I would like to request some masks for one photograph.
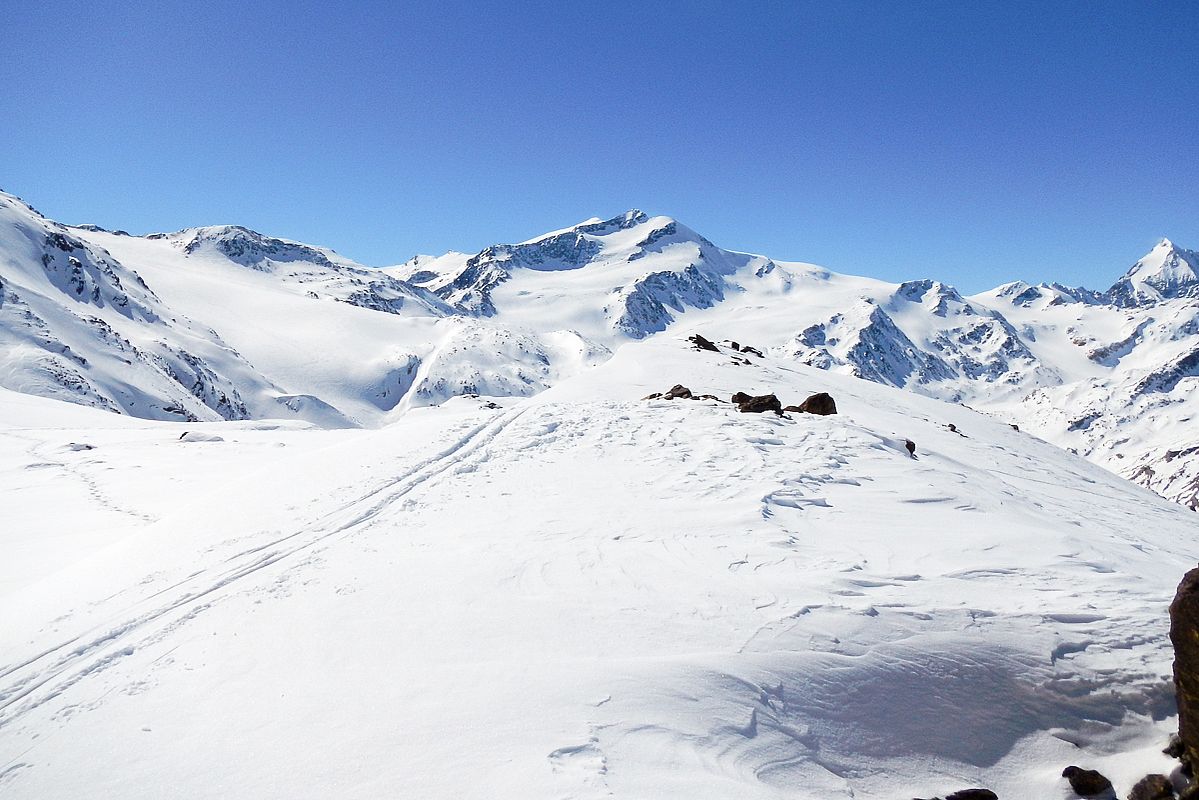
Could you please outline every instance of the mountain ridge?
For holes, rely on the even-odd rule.
[[[608,219],[594,218],[514,244],[494,244],[478,252],[420,256],[390,268],[366,268],[325,249],[261,234],[241,226],[205,226],[143,237],[51,222],[13,196],[7,196],[7,257],[0,265],[0,278],[9,288],[8,312],[20,316],[25,295],[39,298],[44,314],[10,319],[0,330],[9,339],[10,368],[0,385],[134,414],[186,419],[297,417],[319,425],[380,425],[408,410],[463,394],[527,396],[605,360],[624,343],[685,329],[750,342],[770,356],[837,371],[984,410],[1198,509],[1199,466],[1191,455],[1199,440],[1188,428],[1199,367],[1199,256],[1164,239],[1104,291],[1017,280],[971,296],[929,277],[896,284],[834,273],[822,267],[722,249],[677,220],[633,209]],[[98,288],[106,270],[134,289],[134,315],[119,312],[119,288]],[[109,303],[90,324],[71,311],[87,291]],[[74,267],[55,237],[101,255]],[[137,391],[130,392],[127,367],[152,349]],[[18,265],[42,287],[34,293],[5,274]],[[69,357],[81,347],[109,358],[80,364]],[[41,239],[41,254],[15,251],[13,241]],[[196,336],[208,340],[206,357],[196,352]]]

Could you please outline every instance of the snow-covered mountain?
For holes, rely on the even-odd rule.
[[[679,221],[634,210],[608,220],[594,219],[517,244],[496,244],[474,254],[421,255],[397,267],[369,269],[322,248],[272,238],[232,225],[144,236],[50,223],[10,195],[1,197],[0,278],[6,289],[0,338],[7,350],[0,385],[151,418],[299,418],[325,425],[380,425],[409,410],[458,395],[527,396],[598,364],[627,342],[685,330],[749,343],[777,358],[832,370],[978,408],[1069,449],[1193,508],[1199,508],[1199,437],[1190,423],[1199,379],[1199,255],[1163,240],[1106,291],[1014,282],[969,298],[937,280],[913,280],[898,285],[721,249]]]
[[[522,797],[866,798],[931,797],[983,785],[1005,798],[1065,796],[1064,765],[1101,768],[1122,795],[1142,774],[1172,770],[1161,749],[1174,719],[1165,608],[1181,575],[1199,558],[1193,513],[1143,487],[1196,507],[1195,397],[1199,310],[1187,252],[1159,245],[1108,292],[1015,282],[969,298],[935,279],[894,284],[722,249],[675,221],[634,211],[513,244],[371,270],[325,250],[227,225],[144,236],[51,222],[6,194],[0,204],[0,785],[5,798]],[[774,393],[788,406],[821,391],[835,398],[838,414],[748,414],[726,400],[735,392]],[[714,399],[644,399],[680,383]]]

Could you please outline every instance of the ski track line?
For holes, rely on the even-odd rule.
[[[308,550],[335,535],[348,532],[372,520],[401,497],[481,451],[528,409],[521,409],[473,427],[455,443],[380,486],[336,508],[290,534],[230,556],[213,567],[202,570],[127,607],[127,612],[171,590],[195,584],[201,585],[175,599],[98,633],[96,628],[55,645],[0,672],[0,678],[7,678],[56,654],[62,654],[53,664],[35,670],[0,689],[0,729],[55,697],[89,675],[102,670],[137,649],[125,641],[177,610],[188,607],[189,612],[139,639],[142,644],[184,622],[208,604],[199,602],[282,560]],[[35,698],[31,695],[46,686],[50,689],[43,697]],[[214,575],[215,570],[231,565],[229,569]],[[335,519],[351,511],[349,519]],[[270,549],[289,543],[284,549]]]

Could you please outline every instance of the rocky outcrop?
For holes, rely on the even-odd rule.
[[[1066,778],[1074,792],[1083,797],[1092,797],[1105,793],[1112,789],[1111,781],[1097,771],[1078,767],[1073,765],[1065,768],[1061,776]]]
[[[1179,716],[1179,737],[1181,741],[1181,759],[1185,764],[1194,765],[1199,757],[1199,567],[1191,570],[1183,577],[1169,611],[1171,624],[1170,637],[1175,653],[1173,672]]]

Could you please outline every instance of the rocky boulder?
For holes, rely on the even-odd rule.
[[[837,414],[837,410],[835,402],[829,394],[822,392],[810,396],[800,404],[797,408],[799,412],[820,415],[833,415]]]
[[[1062,773],[1062,777],[1066,778],[1074,792],[1083,797],[1091,797],[1105,793],[1112,789],[1111,781],[1097,771],[1078,767],[1079,766],[1068,766]]]
[[[669,390],[663,394],[662,399],[692,399],[693,396],[691,390],[680,384],[676,384]]]
[[[745,413],[763,413],[768,411],[772,411],[778,413],[782,413],[782,406],[777,397],[773,394],[749,397],[748,398],[738,402],[738,411]],[[734,402],[736,402],[737,395],[734,395]]]
[[[1175,654],[1173,672],[1179,717],[1180,758],[1186,766],[1199,764],[1199,670],[1199,567],[1189,571],[1183,578],[1169,609],[1170,621],[1170,638]]]
[[[670,389],[663,393],[654,393],[647,396],[642,400],[661,399],[671,400],[676,399],[695,399],[690,389],[680,384],[676,384]],[[716,399],[712,396],[708,395],[709,398]]]
[[[1141,779],[1132,789],[1127,800],[1172,800],[1175,796],[1174,788],[1171,782],[1166,776],[1159,774],[1151,774]]]

